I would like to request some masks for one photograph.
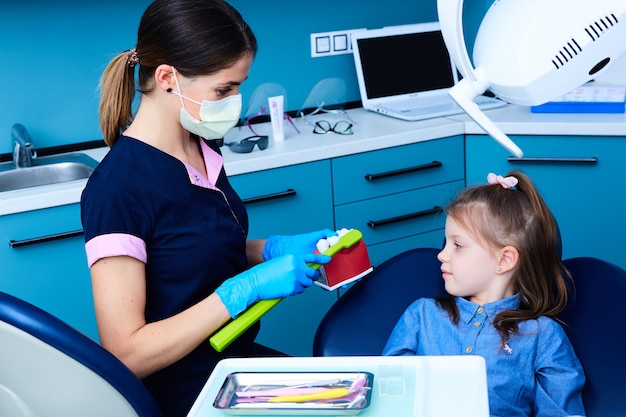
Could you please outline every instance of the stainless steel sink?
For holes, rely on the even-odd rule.
[[[98,162],[84,153],[72,153],[60,155],[40,157],[33,159],[33,167],[17,168],[10,162],[0,164],[0,192],[10,191],[60,183],[77,180],[87,179],[98,164]]]

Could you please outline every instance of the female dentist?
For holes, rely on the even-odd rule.
[[[259,328],[256,324],[220,354],[212,349],[206,338],[257,300],[284,297],[303,292],[319,274],[306,263],[326,264],[330,257],[312,254],[318,240],[336,234],[328,230],[293,236],[271,236],[266,240],[247,240],[248,220],[245,207],[226,177],[219,147],[214,143],[238,122],[241,110],[240,84],[246,79],[258,45],[252,31],[235,9],[222,0],[155,0],[141,16],[136,47],[113,58],[101,77],[100,126],[110,151],[91,176],[81,198],[81,210],[99,334],[102,345],[128,366],[146,385],[160,405],[164,417],[186,415],[217,362],[224,357],[255,355],[254,339]],[[139,76],[136,85],[141,96],[136,113],[132,113],[136,72]]]

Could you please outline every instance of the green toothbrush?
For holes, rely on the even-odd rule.
[[[278,297],[277,299],[261,300],[250,307],[235,319],[222,328],[209,339],[210,344],[216,351],[221,352],[262,317],[283,299]],[[358,243],[362,238],[362,233],[358,230],[352,229],[340,237],[338,242],[323,252],[324,255],[333,256],[341,250],[349,248]],[[317,269],[322,265],[319,264],[309,264],[310,267]]]

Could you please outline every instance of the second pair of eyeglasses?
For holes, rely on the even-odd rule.
[[[354,133],[352,129],[355,123],[350,117],[346,111],[341,109],[325,109],[323,101],[315,110],[307,115],[301,110],[299,114],[304,123],[313,126],[313,134],[320,134],[335,133],[341,135],[351,135]],[[269,116],[269,111],[268,106],[261,106],[260,110],[255,114],[244,119],[246,125],[255,136],[243,139],[238,143],[233,143],[227,144],[235,152],[246,153],[251,152],[254,146],[255,142],[259,141],[259,149],[263,150],[267,148],[267,136],[259,134],[254,130],[252,120],[265,116]],[[349,120],[339,120],[333,124],[326,120],[310,121],[309,117],[320,113],[341,114]],[[298,134],[300,133],[293,120],[286,112],[283,119],[287,120]],[[244,145],[242,146],[235,146],[233,145]]]

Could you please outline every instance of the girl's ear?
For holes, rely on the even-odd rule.
[[[516,267],[518,263],[519,259],[519,252],[515,247],[511,246],[506,246],[500,250],[500,254],[497,272],[500,273],[504,273],[510,271]]]

